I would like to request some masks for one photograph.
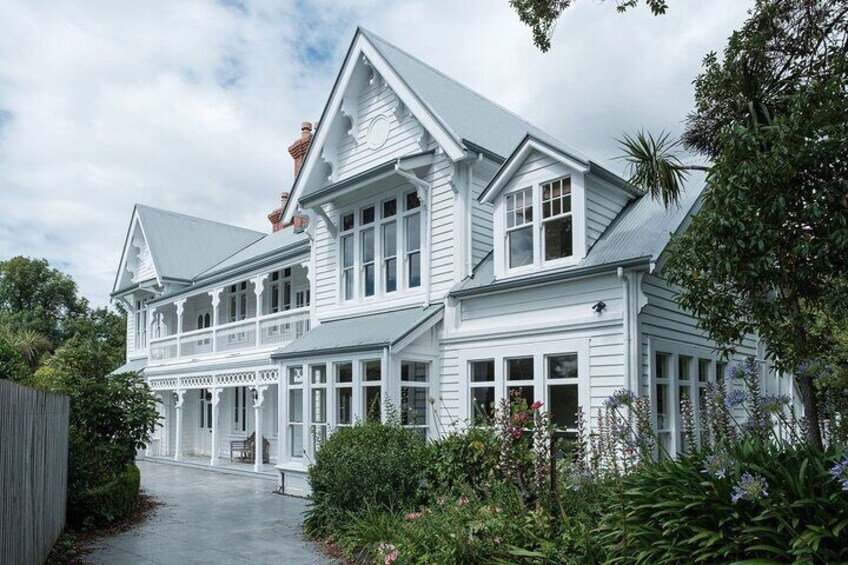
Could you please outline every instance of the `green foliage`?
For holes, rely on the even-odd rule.
[[[0,335],[0,378],[20,382],[26,382],[31,378],[32,372],[26,359],[17,347],[2,335]]]
[[[72,528],[87,530],[104,526],[129,514],[135,508],[138,498],[140,479],[140,473],[138,467],[133,463],[128,463],[122,470],[109,477],[101,477],[101,481],[94,486],[69,490],[68,505],[68,523]]]
[[[416,508],[420,502],[419,491],[424,477],[427,453],[425,443],[419,435],[394,423],[367,422],[336,430],[326,441],[316,455],[315,463],[309,467],[309,475],[312,492],[312,503],[306,513],[305,530],[311,536],[331,536],[342,528],[349,512],[357,512],[367,505],[401,511]]]
[[[772,559],[781,562],[810,562],[833,563],[848,560],[848,547],[844,543],[848,530],[848,498],[828,471],[837,453],[822,453],[806,445],[788,447],[760,441],[742,443],[727,450],[730,462],[724,479],[705,474],[705,454],[697,453],[651,465],[621,479],[621,488],[613,491],[597,532],[598,543],[610,552],[612,562],[627,562],[656,564],[729,562],[747,559]],[[758,499],[732,501],[734,489],[745,472],[766,480],[768,494]]]
[[[531,28],[534,45],[543,52],[547,52],[551,46],[551,40],[557,22],[565,9],[572,5],[573,0],[510,0],[510,6],[515,10],[521,22]],[[644,0],[644,4],[649,8],[654,15],[661,15],[667,13],[667,0]],[[639,0],[616,0],[616,11],[623,12],[635,7],[639,4]]]
[[[499,448],[497,438],[489,428],[470,428],[459,432],[455,432],[428,444],[427,485],[431,492],[446,493],[471,490],[481,495],[489,490],[497,475]]]

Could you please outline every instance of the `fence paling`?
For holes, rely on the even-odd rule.
[[[0,379],[0,485],[0,563],[42,563],[64,528],[66,507],[69,400],[66,396],[44,392]]]

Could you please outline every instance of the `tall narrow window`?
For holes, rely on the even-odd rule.
[[[397,230],[395,221],[385,223],[382,227],[382,242],[384,278],[383,283],[385,292],[389,293],[397,290]]]
[[[655,356],[655,413],[657,424],[657,434],[659,442],[659,456],[662,457],[671,453],[671,429],[670,406],[669,392],[670,382],[670,370],[669,365],[671,361],[670,354],[657,352]]]
[[[406,266],[407,288],[413,288],[421,286],[421,213],[420,211],[405,215],[404,222],[405,238]],[[414,191],[406,195],[406,213],[420,209],[420,201]]]
[[[247,428],[247,413],[246,400],[247,390],[245,386],[234,388],[234,424],[233,431],[239,433],[245,432]]]
[[[360,251],[360,264],[361,274],[360,283],[362,286],[362,292],[365,297],[373,296],[375,292],[375,233],[373,225],[375,221],[375,206],[370,206],[365,208],[361,212]]]
[[[548,392],[548,409],[551,418],[551,422],[556,428],[573,433],[577,431],[578,390],[578,356],[574,354],[565,354],[561,355],[551,355],[546,358],[546,364]]]
[[[573,252],[573,223],[571,209],[571,185],[570,178],[563,178],[541,185],[542,197],[542,216],[544,255],[545,261],[553,260],[571,256]]]
[[[304,453],[303,434],[303,418],[304,414],[303,389],[303,367],[289,367],[289,398],[288,425],[289,455],[293,458],[302,458]]]
[[[339,426],[350,426],[353,422],[353,369],[351,363],[344,363],[335,365],[336,401],[336,424]]]
[[[377,360],[367,361],[362,363],[362,393],[363,407],[362,413],[364,421],[380,421],[381,417],[382,400],[381,393],[381,361]]]
[[[136,300],[135,325],[135,347],[138,351],[147,347],[147,299]]]
[[[424,362],[405,361],[401,362],[401,424],[415,430],[426,440],[428,427],[429,374],[429,364]]]
[[[491,422],[494,416],[495,408],[495,363],[493,359],[473,361],[469,362],[470,381],[472,425],[485,425]]]
[[[340,241],[341,247],[341,256],[342,278],[341,284],[343,300],[352,300],[354,297],[354,233],[347,233],[342,236]],[[342,229],[346,232],[351,232],[354,228],[354,214],[345,214],[342,218]]]
[[[269,303],[269,313],[276,313],[280,311],[280,271],[276,271],[271,274],[270,296]]]
[[[506,232],[509,268],[514,268],[532,264],[534,260],[533,247],[533,218],[532,187],[506,195]]]
[[[527,408],[534,403],[534,361],[533,357],[521,357],[523,358],[506,359],[506,366],[507,392],[509,403],[516,403],[524,401]]]
[[[327,374],[326,365],[318,365],[310,367],[310,372],[311,396],[310,400],[312,455],[316,453],[327,437],[327,429],[328,425],[327,414]]]

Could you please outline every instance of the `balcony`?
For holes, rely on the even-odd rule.
[[[245,352],[275,349],[305,334],[310,328],[310,316],[308,307],[304,307],[223,324],[209,328],[190,331],[179,334],[150,339],[150,364],[162,364],[237,352]]]

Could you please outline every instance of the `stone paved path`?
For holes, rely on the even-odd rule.
[[[135,565],[200,563],[227,564],[267,563],[292,565],[332,563],[331,559],[321,553],[317,545],[304,539],[301,530],[301,516],[306,506],[306,500],[275,494],[276,481],[140,461],[142,488],[163,502],[145,522],[128,531],[97,542],[87,558],[93,564],[108,564]]]

